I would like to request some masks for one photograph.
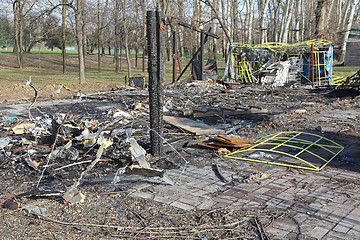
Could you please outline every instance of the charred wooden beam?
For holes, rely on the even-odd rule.
[[[147,36],[148,58],[149,89],[150,120],[150,127],[152,130],[150,133],[151,147],[151,151],[152,155],[157,156],[161,155],[163,146],[162,140],[160,136],[163,131],[163,114],[162,110],[163,100],[163,92],[162,83],[164,79],[164,56],[163,35],[162,31],[164,27],[164,23],[162,19],[161,14],[158,10],[147,11]]]

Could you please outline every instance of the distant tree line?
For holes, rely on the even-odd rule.
[[[185,22],[213,32],[221,37],[219,40],[209,39],[206,47],[210,57],[216,59],[219,53],[226,57],[228,43],[235,42],[254,44],[269,42],[279,42],[292,43],[317,38],[328,39],[342,47],[342,58],[345,50],[346,42],[353,24],[360,21],[359,0],[157,0],[153,1],[139,0],[12,0],[0,2],[0,38],[13,40],[19,68],[23,68],[23,52],[29,52],[36,44],[45,42],[50,49],[58,48],[62,50],[63,60],[63,72],[66,73],[66,46],[76,44],[78,49],[79,61],[79,78],[81,83],[85,82],[85,56],[96,52],[98,56],[98,71],[101,72],[101,59],[106,52],[114,55],[114,70],[118,73],[121,69],[121,59],[119,53],[121,49],[125,49],[128,76],[131,76],[130,50],[135,51],[136,65],[138,65],[138,55],[142,52],[142,67],[144,72],[146,48],[146,10],[157,7],[162,11],[166,21],[164,45],[166,52],[166,58],[169,62],[172,57],[171,43],[173,31],[176,31],[178,36],[178,50],[180,56],[194,53],[199,46],[199,34],[178,25],[179,22]]]

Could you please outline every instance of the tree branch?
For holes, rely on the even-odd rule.
[[[229,43],[231,43],[231,40],[228,34],[228,32],[221,20],[217,12],[217,11],[210,2],[209,0],[199,0],[211,8],[215,15],[215,17],[216,17],[224,32]]]

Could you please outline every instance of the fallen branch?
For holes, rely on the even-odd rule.
[[[93,161],[91,160],[87,160],[79,162],[69,164],[55,169],[53,170],[56,171],[70,167],[83,164],[85,163],[89,163]],[[100,159],[99,162],[114,161],[111,159]]]
[[[15,127],[24,121],[22,120],[20,120],[18,121],[5,132],[7,134]]]

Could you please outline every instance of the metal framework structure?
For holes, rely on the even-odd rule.
[[[179,25],[200,33],[200,47],[195,53],[192,58],[182,71],[176,81],[178,81],[185,72],[192,62],[195,60],[196,56],[200,53],[200,73],[199,80],[203,80],[204,68],[204,46],[208,39],[208,37],[212,37],[216,39],[219,39],[219,36],[210,32],[211,31],[211,27],[208,32],[198,27],[185,23],[179,23]]]
[[[313,85],[317,87],[341,84],[341,81],[333,81],[332,71],[333,53],[333,47],[329,41],[315,39],[309,41],[293,44],[279,43],[273,42],[257,45],[253,45],[234,43],[230,45],[228,58],[224,78],[231,82],[250,83],[256,82],[253,73],[260,69],[261,66],[268,65],[285,58],[292,56],[296,56],[303,60],[302,77],[310,82],[314,79]]]
[[[225,157],[241,160],[264,163],[283,166],[317,171],[321,170],[335,158],[344,148],[340,145],[329,139],[315,134],[303,132],[289,131],[287,132],[282,132],[270,135],[258,140],[256,144],[241,149],[226,155]]]

